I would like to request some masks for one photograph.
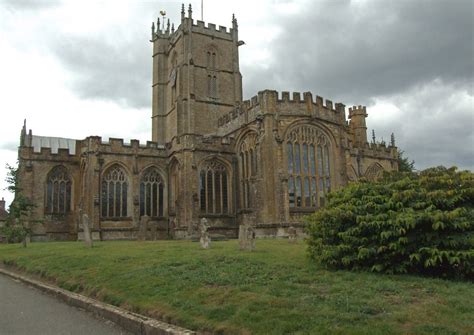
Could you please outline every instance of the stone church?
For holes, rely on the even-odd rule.
[[[345,105],[306,92],[302,94],[265,90],[248,100],[242,98],[242,78],[239,68],[239,47],[244,43],[239,40],[237,19],[233,16],[231,29],[193,20],[191,5],[186,13],[183,5],[179,27],[159,24],[152,26],[151,42],[153,46],[152,107],[152,140],[141,144],[137,139],[126,143],[121,139],[111,138],[107,141],[94,135],[80,140],[35,135],[23,125],[19,150],[19,174],[22,191],[37,205],[29,218],[33,232],[32,240],[81,240],[80,210],[90,218],[94,239],[137,239],[143,217],[147,217],[146,238],[151,239],[190,239],[196,236],[200,219],[206,217],[211,236],[236,238],[241,224],[253,224],[257,236],[286,236],[288,227],[293,226],[301,232],[304,225],[302,217],[324,206],[328,193],[362,177],[374,180],[383,172],[397,169],[397,149],[392,138],[391,144],[367,142],[366,108],[362,106],[349,107],[347,120]]]

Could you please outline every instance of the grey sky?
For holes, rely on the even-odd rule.
[[[352,1],[269,0],[261,1],[229,1],[205,0],[205,21],[227,26],[234,11],[239,21],[239,35],[247,44],[240,48],[241,70],[244,79],[244,94],[246,99],[265,88],[292,91],[308,91],[347,105],[359,104],[368,105],[368,128],[375,128],[378,139],[388,140],[391,132],[395,133],[399,145],[420,169],[435,165],[454,165],[474,170],[474,36],[474,2],[469,0],[395,1],[366,0]],[[0,50],[6,59],[1,66],[0,88],[8,97],[0,100],[0,109],[9,113],[1,125],[0,168],[15,159],[18,134],[24,117],[35,134],[55,136],[84,137],[92,134],[146,140],[150,138],[150,117],[151,47],[149,40],[151,21],[156,19],[160,9],[166,9],[171,20],[178,24],[181,3],[176,1],[54,1],[0,0]],[[193,1],[195,19],[200,18],[200,1]]]

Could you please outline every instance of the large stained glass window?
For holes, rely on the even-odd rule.
[[[324,206],[326,194],[330,191],[331,187],[330,143],[326,136],[315,127],[305,125],[294,129],[287,136],[286,141],[288,168],[288,181],[289,203],[290,208],[310,208],[312,209]]]

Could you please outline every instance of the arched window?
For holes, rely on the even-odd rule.
[[[371,181],[375,181],[382,177],[383,176],[384,168],[378,163],[372,163],[367,169],[364,175],[367,179]]]
[[[217,161],[209,161],[204,164],[200,170],[199,178],[200,200],[200,209],[202,213],[213,214],[227,214],[229,211],[229,176],[226,167],[221,163]]]
[[[330,142],[324,134],[314,127],[304,125],[293,130],[288,134],[286,139],[287,143],[288,181],[289,205],[292,208],[317,208],[324,205],[325,201],[325,194],[330,191],[331,186],[330,171]]]
[[[58,166],[53,168],[50,172],[47,177],[47,186],[45,210],[46,214],[64,214],[70,212],[71,206],[71,187],[72,183],[67,171],[64,166]]]
[[[207,68],[211,70],[215,70],[216,69],[217,61],[216,51],[214,50],[210,50],[208,51],[207,52]]]
[[[251,133],[245,137],[241,144],[239,148],[239,178],[240,196],[240,200],[241,208],[251,208],[255,206],[250,190],[252,180],[250,178],[256,176],[257,170],[256,147],[256,139],[257,137],[255,133]]]
[[[102,217],[114,218],[115,217],[127,217],[127,211],[128,185],[128,179],[126,173],[123,168],[116,164],[107,169],[102,178],[101,193],[101,213]]]
[[[140,181],[140,214],[141,216],[145,215],[153,217],[162,217],[164,212],[164,184],[159,172],[155,167],[151,167],[144,172]]]

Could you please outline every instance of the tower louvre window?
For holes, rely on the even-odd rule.
[[[292,208],[317,208],[325,205],[325,195],[331,190],[330,165],[330,160],[329,151],[330,143],[326,136],[313,126],[300,126],[289,133],[286,139],[287,143],[288,177],[288,184],[289,206]]]
[[[71,189],[72,183],[66,168],[63,166],[57,166],[52,169],[48,175],[47,178],[45,213],[50,214],[65,214],[70,212],[71,206]]]

